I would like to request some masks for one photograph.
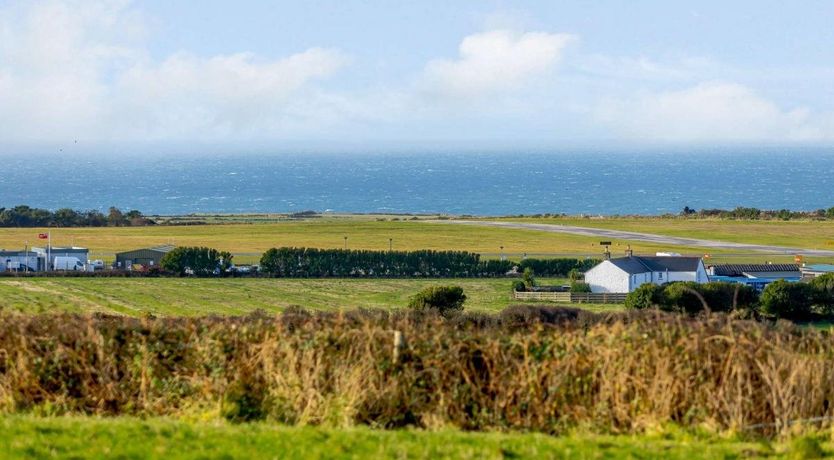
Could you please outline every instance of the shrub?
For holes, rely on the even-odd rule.
[[[514,280],[512,284],[512,291],[517,292],[522,292],[527,290],[527,286],[524,281],[520,280]]]
[[[809,284],[813,290],[813,302],[816,312],[827,315],[834,314],[834,273],[827,273],[827,274],[814,278],[809,283]]]
[[[644,283],[626,296],[625,303],[625,307],[628,309],[646,309],[664,305],[663,287],[650,283]]]
[[[704,284],[700,284],[695,289],[702,294],[709,307],[713,311],[721,311],[728,312],[737,309],[751,310],[757,307],[758,299],[758,295],[752,287],[738,283],[716,282],[712,282]]]
[[[661,310],[693,314],[700,312],[705,310],[705,300],[699,289],[699,283],[693,282],[672,282],[663,286],[663,296],[664,300]]]
[[[429,310],[436,310],[442,314],[446,315],[453,312],[462,311],[464,303],[467,297],[464,293],[462,288],[458,286],[432,286],[423,289],[412,297],[407,308],[420,311]]]
[[[714,282],[704,284],[693,282],[671,282],[658,287],[663,291],[656,299],[656,304],[660,309],[665,311],[694,314],[704,311],[704,305],[712,312],[729,312],[735,309],[752,310],[757,306],[758,297],[755,291],[748,286],[736,283]]]
[[[570,292],[577,293],[591,293],[591,286],[584,282],[573,280],[570,284]]]
[[[568,278],[572,281],[576,281],[582,278],[582,274],[578,269],[574,268],[575,269],[571,269],[568,273]]]
[[[534,277],[534,270],[530,267],[526,267],[523,271],[522,279],[527,289],[533,288],[537,285],[536,281]]]
[[[779,318],[790,319],[804,319],[809,317],[811,313],[811,306],[813,302],[814,290],[809,284],[800,282],[792,283],[781,279],[767,285],[762,294],[760,301],[762,314],[763,313]]]

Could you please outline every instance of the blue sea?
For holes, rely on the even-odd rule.
[[[486,215],[557,213],[602,215],[678,213],[685,205],[696,209],[747,206],[771,209],[809,210],[834,206],[834,150],[748,150],[649,152],[557,152],[345,154],[244,154],[203,157],[196,155],[77,155],[1,156],[0,207],[22,204],[46,208],[105,209],[111,206],[140,210],[147,214],[299,212],[305,210],[366,213],[436,213]]]

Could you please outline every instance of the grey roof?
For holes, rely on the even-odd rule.
[[[122,256],[145,251],[149,251],[161,253],[167,253],[171,251],[177,247],[173,245],[162,245],[158,246],[149,248],[144,248],[132,250],[116,253],[117,256]]]
[[[24,257],[28,255],[35,257],[37,256],[37,253],[33,251],[17,250],[0,250],[0,256],[7,257],[11,257],[9,256],[15,257],[22,256]]]
[[[676,272],[693,272],[697,271],[701,259],[697,257],[663,256],[633,256],[631,257],[616,258],[609,261],[617,267],[630,274],[636,274],[650,272],[661,272],[665,271]]]
[[[171,251],[177,247],[174,245],[161,245],[155,247],[149,248],[150,250],[167,253]]]
[[[797,277],[799,273],[799,265],[795,264],[723,264],[719,265],[715,265],[711,268],[715,276],[742,276],[745,274],[754,274],[762,272],[768,273],[777,272],[796,272]]]

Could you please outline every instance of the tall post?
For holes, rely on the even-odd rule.
[[[47,250],[46,271],[51,271],[49,267],[50,267],[51,261],[51,231],[48,231],[48,243]]]
[[[347,250],[348,248],[347,243],[348,237],[346,236],[344,236],[344,249]]]
[[[392,252],[392,243],[393,239],[391,238],[389,238],[389,252]]]

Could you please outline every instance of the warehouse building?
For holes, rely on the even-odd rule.
[[[155,267],[160,265],[162,257],[176,247],[172,245],[164,245],[157,247],[133,250],[116,254],[116,258],[114,266],[119,269],[127,269],[135,265],[140,265],[146,267]]]
[[[41,257],[37,252],[21,250],[0,250],[0,271],[43,271],[45,264],[45,257]]]

